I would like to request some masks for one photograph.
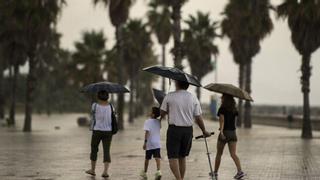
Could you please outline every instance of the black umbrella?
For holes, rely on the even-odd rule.
[[[153,88],[153,94],[155,98],[158,102],[161,107],[161,105],[162,103],[164,98],[166,95],[163,91],[156,89]]]
[[[175,80],[182,81],[186,82],[192,85],[199,87],[201,87],[201,85],[197,78],[194,76],[184,72],[182,70],[175,68],[171,67],[159,66],[153,66],[145,68],[142,70],[144,71],[162,76],[168,78]]]
[[[109,93],[125,93],[130,92],[127,88],[121,85],[116,83],[108,82],[104,81],[106,82],[103,82],[93,83],[86,86],[81,89],[81,92],[92,93],[96,93],[100,91],[105,91]]]

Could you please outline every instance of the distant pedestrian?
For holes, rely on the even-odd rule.
[[[161,106],[161,120],[168,113],[168,120],[169,126],[167,132],[167,137],[166,141],[167,153],[169,161],[170,168],[176,179],[177,180],[183,180],[185,175],[186,167],[186,157],[188,156],[191,149],[193,134],[193,124],[194,119],[202,131],[205,136],[210,136],[210,133],[206,131],[204,123],[201,115],[202,112],[199,100],[187,90],[190,85],[186,82],[180,81],[176,81],[175,85],[176,87],[176,91],[172,92],[165,96]]]
[[[114,110],[112,105],[108,102],[109,94],[105,91],[99,91],[97,95],[98,102],[92,104],[92,119],[91,128],[92,132],[91,145],[91,152],[90,156],[91,164],[91,169],[87,170],[86,173],[95,176],[95,170],[97,158],[98,148],[101,140],[102,142],[103,146],[103,150],[104,160],[103,158],[104,166],[104,170],[101,177],[109,177],[108,171],[111,161],[110,152],[110,148],[113,134],[112,131],[112,118],[114,118]]]
[[[157,170],[155,174],[155,179],[157,180],[161,179],[161,172],[160,168],[161,164],[161,155],[160,148],[161,150],[160,132],[161,126],[160,121],[161,120],[157,119],[160,115],[160,109],[157,107],[152,107],[150,114],[150,118],[149,119],[145,121],[144,125],[145,135],[143,147],[143,150],[145,150],[145,157],[144,170],[142,171],[140,175],[143,179],[147,179],[147,173],[148,169],[149,161],[152,157],[155,159],[156,163]]]
[[[218,172],[225,144],[228,144],[230,154],[237,168],[237,172],[235,176],[233,177],[236,179],[240,179],[245,176],[245,175],[241,168],[240,161],[236,153],[237,138],[236,131],[235,122],[237,115],[238,117],[238,112],[236,108],[236,104],[234,99],[232,95],[223,94],[221,99],[222,101],[221,107],[219,108],[218,112],[220,128],[219,127],[220,132],[217,143],[217,150],[215,162],[214,173],[214,174],[217,180],[218,176]]]

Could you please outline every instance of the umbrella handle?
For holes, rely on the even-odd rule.
[[[195,139],[205,138],[204,137],[203,135],[198,135],[200,136],[196,136]],[[214,135],[214,132],[209,133],[212,135]]]

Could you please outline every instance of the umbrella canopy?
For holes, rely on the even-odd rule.
[[[238,98],[250,101],[253,101],[252,97],[245,91],[231,84],[226,84],[214,83],[210,83],[204,87],[205,89],[219,93],[228,94]]]
[[[127,88],[121,85],[116,83],[108,82],[104,81],[106,82],[103,82],[93,83],[86,86],[81,89],[81,92],[92,93],[98,93],[100,91],[105,91],[109,93],[125,93],[130,92]]]
[[[162,103],[164,98],[166,95],[163,91],[156,89],[153,88],[152,91],[153,89],[153,94],[155,98],[161,107],[161,105]]]
[[[175,80],[186,82],[192,85],[199,87],[201,87],[201,85],[198,79],[194,76],[184,72],[178,68],[161,66],[153,66],[145,68],[142,70],[144,71],[158,75]]]

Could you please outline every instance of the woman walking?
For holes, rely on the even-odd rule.
[[[91,164],[91,169],[87,170],[86,173],[95,176],[95,169],[96,165],[98,148],[100,141],[102,141],[103,147],[103,153],[104,157],[103,161],[104,165],[104,170],[101,177],[109,177],[108,171],[109,165],[111,162],[110,153],[110,149],[112,137],[112,125],[113,109],[112,105],[108,102],[109,94],[105,91],[99,91],[97,95],[98,102],[92,104],[92,121],[91,128],[92,132],[91,147],[91,152],[90,156]]]
[[[222,100],[222,104],[218,111],[219,121],[220,129],[219,127],[220,132],[217,143],[217,150],[215,162],[214,173],[214,174],[217,180],[218,176],[218,172],[221,160],[221,156],[222,156],[225,145],[228,144],[230,154],[237,168],[237,174],[233,177],[236,179],[240,179],[245,176],[241,168],[240,160],[236,154],[237,137],[236,133],[235,120],[238,115],[238,112],[236,108],[236,104],[234,99],[233,96],[227,94],[223,94],[221,100]]]

